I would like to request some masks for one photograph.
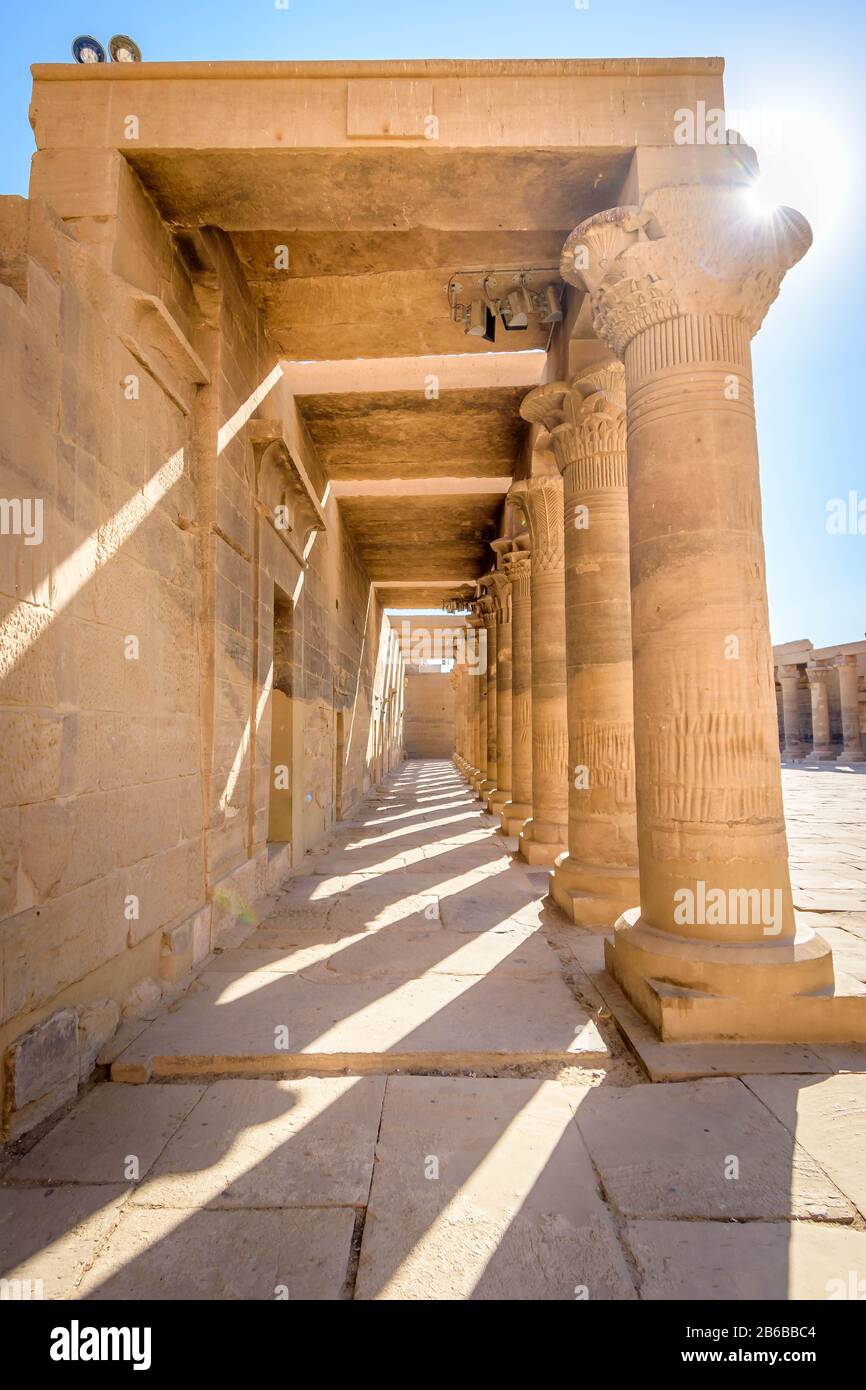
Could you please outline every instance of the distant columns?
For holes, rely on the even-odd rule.
[[[497,683],[496,676],[497,654],[497,618],[495,600],[488,595],[479,600],[479,609],[482,615],[486,637],[486,666],[485,689],[486,702],[485,731],[484,777],[476,789],[481,800],[485,801],[496,787],[497,771]]]
[[[519,835],[520,852],[529,863],[551,866],[566,849],[568,812],[567,791],[568,744],[566,704],[562,482],[548,449],[539,452],[548,454],[545,472],[513,484],[507,498],[521,509],[527,521],[531,546],[532,813]],[[533,420],[537,387],[524,398],[520,411],[524,418]]]
[[[800,667],[788,664],[777,668],[782,694],[782,704],[784,743],[781,754],[784,760],[798,760],[806,756],[800,733],[799,695],[800,677]]]
[[[451,682],[454,693],[454,741],[453,760],[459,771],[463,771],[465,764],[464,752],[465,740],[465,715],[467,695],[465,668],[455,663],[451,673]]]
[[[511,798],[512,772],[512,630],[511,585],[504,570],[500,567],[488,577],[487,586],[495,605],[496,623],[496,787],[487,800],[490,813],[499,814],[502,808]],[[502,556],[514,543],[504,539],[492,542],[502,565]]]
[[[471,732],[469,761],[471,765],[467,772],[467,778],[475,790],[486,777],[486,674],[483,656],[486,649],[486,643],[484,623],[476,603],[472,605],[474,614],[467,620],[467,625],[472,631],[479,658],[478,663],[470,669],[469,682],[470,725]]]
[[[829,667],[816,664],[806,666],[807,677],[809,681],[812,707],[812,751],[805,760],[809,763],[833,761],[835,755],[831,744],[830,731],[828,694]]]
[[[511,733],[512,773],[511,799],[500,809],[502,827],[509,836],[518,835],[532,813],[532,687],[531,634],[531,558],[526,550],[519,549],[508,554],[503,562],[511,587],[512,674]]]
[[[838,669],[843,735],[843,749],[837,761],[841,763],[864,762],[864,752],[860,725],[858,672],[856,655],[851,654],[841,654],[835,661]]]

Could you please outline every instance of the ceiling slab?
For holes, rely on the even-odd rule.
[[[399,584],[375,584],[376,597],[383,607],[401,610],[439,609],[446,600],[456,597],[466,583],[472,583],[470,579],[454,579],[448,581],[424,584],[409,583]]]
[[[485,390],[442,392],[438,399],[428,400],[423,391],[295,397],[320,459],[332,480],[442,477],[511,476],[527,426],[518,413],[526,389],[516,387]]]
[[[483,496],[448,498],[371,499],[355,498],[342,500],[339,505],[352,533],[363,564],[373,582],[412,581],[421,585],[432,580],[450,580],[459,575],[470,579],[481,575],[490,565],[490,541],[496,537],[503,504],[501,498]]]
[[[284,381],[293,394],[303,396],[359,393],[412,391],[434,379],[440,392],[448,390],[488,389],[518,386],[532,387],[544,381],[548,366],[548,354],[535,350],[474,355],[462,352],[424,356],[326,361],[285,361],[281,364]]]

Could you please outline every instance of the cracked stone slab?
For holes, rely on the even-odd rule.
[[[137,1160],[139,1176],[144,1178],[164,1147],[203,1094],[205,1088],[197,1085],[136,1087],[104,1083],[94,1088],[24,1157],[7,1172],[7,1181],[32,1181],[105,1184],[126,1182],[130,1157]]]
[[[842,1288],[850,1285],[852,1271],[856,1280],[866,1280],[866,1233],[841,1227],[807,1223],[766,1223],[733,1224],[714,1222],[640,1221],[627,1224],[626,1235],[638,1267],[643,1300],[723,1301],[732,1300],[776,1301],[825,1299],[843,1296]]]
[[[385,1077],[342,1077],[287,1080],[219,1080],[210,1085],[202,1101],[175,1134],[158,1161],[149,1180],[136,1190],[134,1205],[197,1208],[364,1206],[369,1193],[374,1151],[385,1086]]]
[[[826,1172],[862,1215],[866,1216],[866,1076],[845,1074],[823,1078],[804,1076],[750,1077],[746,1083],[798,1142]]]
[[[599,1195],[593,1170],[562,1089],[554,1082],[508,1079],[389,1077],[356,1285],[357,1299],[460,1300],[574,1300],[581,1288],[592,1298],[634,1299],[634,1289],[612,1221]]]
[[[575,1109],[576,1122],[599,1171],[608,1199],[626,1217],[741,1220],[794,1218],[818,1221],[850,1222],[856,1217],[852,1206],[814,1160],[741,1082],[731,1077],[651,1086],[593,1088],[580,1096]],[[737,1170],[739,1177],[725,1177]]]
[[[74,1297],[78,1283],[100,1244],[116,1222],[128,1188],[124,1186],[81,1186],[62,1187],[0,1188],[0,1278],[41,1281],[41,1296],[47,1299],[68,1299]]]
[[[343,1296],[354,1228],[354,1213],[348,1209],[191,1211],[129,1207],[82,1283],[79,1297],[91,1300],[270,1300],[287,1296],[292,1300],[336,1300]]]
[[[276,1073],[302,1065],[334,1070],[344,1067],[387,1070],[403,1066],[468,1066],[560,1060],[593,1065],[606,1059],[609,1052],[596,1026],[558,975],[542,975],[530,982],[494,970],[482,976],[429,973],[419,978],[320,981],[285,973],[257,970],[235,974],[209,971],[200,976],[199,987],[145,1030],[111,1067],[113,1080],[140,1082],[155,1076],[203,1075],[235,1070],[250,1074]]]

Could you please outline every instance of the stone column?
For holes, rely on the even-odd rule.
[[[810,687],[812,714],[812,750],[805,761],[811,764],[833,761],[835,756],[831,743],[830,732],[828,694],[827,686],[830,674],[830,666],[810,664],[805,668]]]
[[[544,471],[512,486],[507,499],[518,506],[527,520],[532,554],[531,574],[532,813],[519,835],[520,854],[530,863],[551,866],[566,847],[568,807],[567,778],[568,745],[566,707],[562,482],[546,444],[536,453]],[[525,419],[534,420],[537,404],[536,389],[525,397],[520,410]]]
[[[474,735],[472,765],[468,780],[476,792],[486,778],[487,762],[487,706],[486,625],[477,600],[473,605],[473,617],[468,620],[468,624],[474,631],[478,658],[474,673],[470,675],[470,682],[474,691],[473,704],[473,731]]]
[[[856,654],[839,654],[835,663],[838,669],[843,735],[843,749],[837,761],[841,764],[860,763],[864,762],[864,754],[860,723],[859,700],[859,686]]]
[[[488,594],[478,601],[483,618],[486,641],[486,678],[485,682],[486,708],[485,730],[486,752],[484,759],[485,776],[476,788],[480,799],[486,802],[497,786],[497,680],[496,675],[497,653],[497,616],[495,599]]]
[[[527,550],[519,549],[506,556],[503,563],[511,585],[512,641],[512,698],[511,713],[512,785],[511,800],[503,806],[500,813],[502,828],[509,836],[518,835],[532,813],[532,773],[531,612],[530,607],[531,559]]]
[[[599,345],[599,361],[571,384],[555,383],[538,388],[537,410],[546,407],[544,419],[563,480],[565,556],[565,619],[569,758],[568,779],[568,853],[557,860],[551,887],[552,896],[576,924],[607,929],[639,897],[635,796],[625,394],[624,368]]]
[[[805,251],[811,238],[805,220],[789,210],[758,216],[738,186],[710,185],[657,188],[639,206],[615,208],[588,219],[574,230],[563,249],[562,274],[590,291],[594,330],[625,363],[628,406],[629,509],[638,831],[641,906],[624,913],[606,950],[607,966],[630,999],[666,1038],[732,1037],[801,1041],[833,994],[831,950],[808,927],[795,925],[788,867],[763,548],[750,346],[785,272]],[[808,991],[816,994],[816,1007],[800,1002]]]
[[[468,654],[471,648],[472,630],[466,625],[461,630],[461,647],[458,651],[464,695],[463,699],[461,740],[462,744],[462,763],[461,770],[464,776],[468,776],[473,766],[474,744],[473,709],[475,690],[468,662]]]
[[[496,753],[497,787],[488,800],[488,810],[494,814],[499,814],[503,806],[511,800],[512,772],[512,631],[511,586],[504,569],[498,568],[490,578],[489,588],[495,604],[497,624],[496,635],[496,713],[497,747]],[[492,547],[497,553],[501,567],[503,556],[514,546],[511,540],[503,539],[492,542]]]
[[[782,701],[784,744],[781,755],[784,760],[795,760],[802,759],[805,753],[800,734],[799,695],[800,669],[796,664],[779,666],[777,670],[782,692]]]
[[[465,699],[465,671],[455,663],[452,669],[450,679],[454,694],[454,738],[453,761],[459,772],[462,770],[464,760],[462,754],[464,707]]]

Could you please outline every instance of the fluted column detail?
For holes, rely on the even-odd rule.
[[[562,275],[589,292],[595,332],[625,364],[628,416],[628,476],[637,808],[641,906],[624,914],[606,951],[608,967],[629,997],[666,1037],[770,1037],[794,1040],[807,1025],[797,1002],[806,991],[827,990],[834,980],[830,950],[806,927],[796,931],[788,868],[762,534],[750,345],[785,274],[811,242],[807,223],[789,209],[758,217],[737,185],[681,186],[655,189],[639,206],[612,209],[582,222],[565,242]]]

